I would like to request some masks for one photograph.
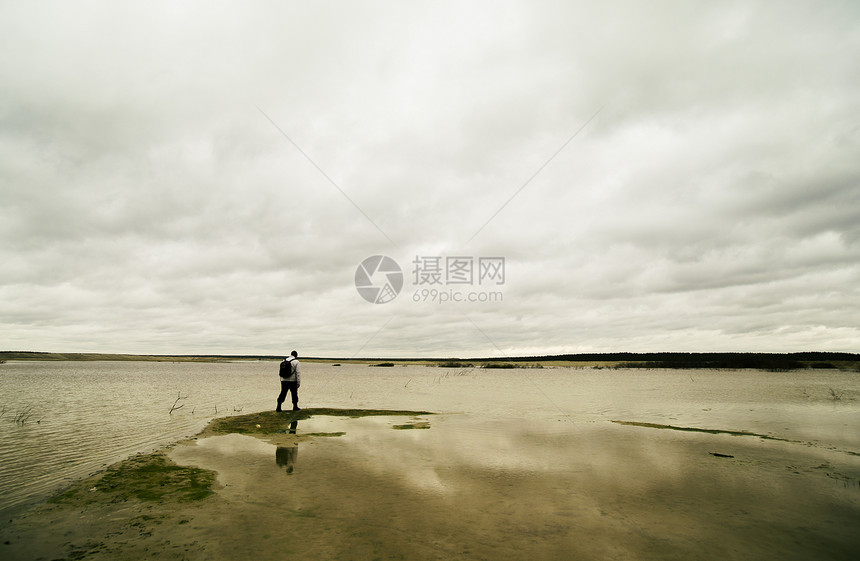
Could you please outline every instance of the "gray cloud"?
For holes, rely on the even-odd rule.
[[[92,3],[4,4],[0,21],[0,77],[0,323],[6,348],[135,352],[277,352],[295,346],[320,355],[471,355],[628,350],[856,350],[860,337],[856,325],[860,224],[857,33],[860,12],[852,2],[806,3],[561,2],[470,4],[371,3],[145,6]],[[412,260],[417,256],[505,256],[507,271],[503,302],[436,305],[413,301]],[[351,284],[356,265],[365,257],[382,252],[396,258],[408,280],[398,300],[378,307],[362,301]],[[524,183],[600,108],[600,114],[523,188]]]

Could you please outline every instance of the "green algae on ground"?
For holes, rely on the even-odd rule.
[[[749,436],[759,438],[763,440],[775,441],[812,446],[810,442],[785,438],[772,435],[743,431],[689,427],[643,422],[612,420],[611,422],[620,425],[686,432],[700,433],[718,435],[743,436]],[[850,450],[834,447],[830,447],[827,449],[855,456],[860,456],[860,453]]]
[[[744,431],[737,431],[718,429],[708,429],[692,427],[687,427],[653,423],[613,420],[612,422],[621,425],[660,429],[711,434],[722,434],[734,436],[752,436],[767,440],[772,440],[788,442],[797,442],[794,441],[769,435]]]
[[[751,436],[771,440],[778,440],[785,441],[785,439],[763,434],[744,431],[737,431],[718,429],[708,429],[692,427],[687,427],[653,423],[629,421],[612,420],[611,422],[621,425],[649,428],[663,429],[679,431],[712,434],[724,434],[734,436]]]
[[[212,494],[212,486],[216,477],[215,472],[198,468],[179,466],[169,460],[162,451],[150,454],[142,454],[131,457],[84,481],[78,483],[51,499],[51,502],[61,504],[81,502],[85,504],[104,500],[104,494],[111,496],[110,502],[122,502],[132,498],[143,501],[154,501],[159,502],[170,500],[181,502],[201,500]]]
[[[430,415],[434,413],[423,411],[387,410],[373,409],[346,409],[324,408],[313,408],[294,411],[286,411],[280,412],[270,411],[213,419],[204,431],[203,435],[216,433],[221,434],[237,433],[242,434],[262,434],[281,433],[289,430],[291,423],[307,419],[316,416],[335,416],[355,418],[374,416],[411,416]]]

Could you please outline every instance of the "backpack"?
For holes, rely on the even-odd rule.
[[[286,359],[281,362],[279,368],[279,377],[287,378],[295,374],[295,366],[293,363],[295,360],[295,358],[291,357],[288,359]]]

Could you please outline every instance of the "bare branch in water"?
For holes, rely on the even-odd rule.
[[[178,394],[178,395],[171,408],[170,409],[169,414],[171,414],[176,410],[180,409],[185,406],[183,405],[185,404],[177,405],[180,400],[187,398],[187,396],[181,396],[181,390]]]

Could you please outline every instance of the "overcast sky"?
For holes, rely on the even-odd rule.
[[[625,351],[860,351],[860,5],[856,2],[626,2],[104,2],[1,2],[0,18],[0,350],[156,353],[281,354],[293,349],[312,356],[486,356]],[[372,255],[386,255],[402,267],[403,289],[393,301],[369,304],[356,289],[356,268]],[[504,276],[481,274],[479,263],[504,258]],[[375,288],[394,276],[377,270],[368,283]],[[441,296],[485,301],[438,302]]]

